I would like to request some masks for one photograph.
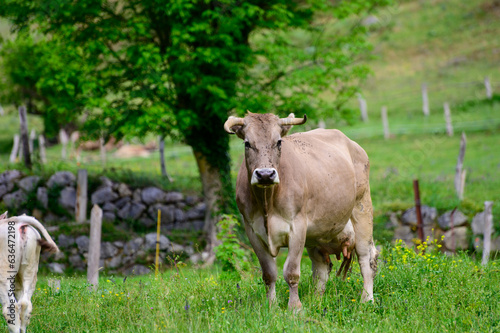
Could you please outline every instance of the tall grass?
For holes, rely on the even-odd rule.
[[[362,280],[357,262],[345,282],[332,275],[328,281],[326,293],[322,296],[315,295],[310,271],[311,265],[308,258],[304,257],[301,265],[302,273],[299,291],[303,306],[301,313],[287,311],[288,286],[280,275],[277,284],[277,305],[269,306],[258,268],[243,276],[241,280],[221,279],[218,268],[204,269],[183,268],[163,272],[156,280],[153,275],[138,277],[101,277],[98,291],[90,292],[84,279],[76,277],[62,277],[60,290],[48,288],[47,277],[41,277],[33,298],[34,310],[29,329],[34,332],[245,332],[253,331],[270,332],[381,331],[385,332],[448,331],[493,332],[500,330],[500,280],[498,260],[483,268],[469,256],[461,254],[455,257],[448,257],[430,248],[419,254],[398,244],[383,249],[379,262],[379,270],[375,282],[375,303],[361,304]],[[2,320],[0,326],[6,327]]]

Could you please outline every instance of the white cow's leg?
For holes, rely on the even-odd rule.
[[[328,253],[321,253],[318,248],[313,247],[311,248],[307,248],[309,256],[312,262],[313,280],[316,286],[316,290],[321,296],[324,292],[331,268],[331,262]]]
[[[7,274],[0,274],[1,281],[0,282],[0,301],[2,305],[2,312],[8,326],[9,333],[20,333],[20,326],[19,306],[13,292],[12,291],[15,285],[15,283],[11,276]]]
[[[351,216],[355,233],[355,249],[358,256],[361,273],[363,277],[364,287],[362,295],[362,301],[365,302],[373,300],[373,282],[377,269],[377,260],[378,254],[374,245],[373,238],[373,211],[369,188],[360,201],[356,204]]]
[[[300,265],[305,242],[305,224],[304,228],[300,228],[298,222],[296,226],[298,230],[294,230],[294,232],[289,234],[289,245],[288,243],[289,251],[284,266],[283,272],[285,280],[289,286],[289,301],[288,305],[289,309],[300,309],[302,305],[299,298],[298,291],[300,276]]]
[[[20,311],[20,319],[21,323],[20,332],[25,333],[31,317],[32,307],[31,298],[36,288],[37,276],[40,252],[41,249],[37,241],[37,237],[32,230],[28,229],[27,233],[28,240],[25,249],[25,256],[30,259],[22,262],[18,274],[18,278],[20,282],[19,290],[19,294],[16,296],[18,300]]]
[[[257,256],[262,269],[262,278],[266,286],[267,293],[267,297],[270,303],[275,303],[276,299],[276,291],[275,287],[277,278],[277,268],[275,260],[261,242],[250,227],[248,227],[245,221],[245,227],[246,233],[255,252]]]

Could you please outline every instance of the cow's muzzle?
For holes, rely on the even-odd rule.
[[[279,182],[279,178],[277,170],[273,168],[262,168],[258,169],[255,169],[252,175],[251,180],[251,185],[264,186],[269,186],[280,183]]]

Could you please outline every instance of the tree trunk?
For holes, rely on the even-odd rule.
[[[197,151],[193,151],[196,159],[202,183],[204,199],[206,206],[206,211],[204,229],[206,236],[207,245],[205,251],[210,253],[205,263],[209,265],[213,263],[215,259],[215,255],[214,248],[221,242],[216,238],[218,231],[217,223],[223,210],[223,202],[224,198],[222,196],[223,183],[221,173],[219,169],[209,163],[206,157],[201,153]]]

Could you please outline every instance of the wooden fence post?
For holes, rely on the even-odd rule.
[[[482,259],[482,265],[486,265],[488,263],[490,254],[491,245],[492,223],[492,209],[493,201],[486,201],[484,204],[485,208],[484,213],[484,226],[483,243],[484,245]]]
[[[59,134],[59,138],[60,142],[62,145],[61,156],[62,160],[66,160],[67,158],[67,152],[68,136],[65,130],[64,129],[60,129]]]
[[[75,208],[75,212],[76,222],[82,223],[86,222],[87,198],[87,187],[88,181],[87,170],[83,169],[79,169],[77,175],[77,196]]]
[[[17,155],[19,150],[19,146],[20,138],[18,134],[15,134],[13,138],[13,147],[11,152],[10,159],[9,158],[10,163],[15,163]]]
[[[88,262],[87,273],[87,281],[92,285],[92,289],[96,290],[98,286],[99,269],[100,249],[101,239],[102,217],[103,213],[101,208],[96,204],[92,207],[91,214],[90,236],[89,243]]]
[[[417,178],[413,182],[414,193],[415,205],[417,221],[417,227],[419,239],[420,239],[422,243],[424,240],[423,227],[423,223],[421,211],[421,202],[419,188],[419,183]]]
[[[159,135],[159,148],[160,156],[161,172],[162,176],[167,178],[169,182],[172,182],[172,178],[169,175],[166,170],[165,159],[165,153],[164,155],[165,147],[164,137]]]
[[[100,154],[102,167],[104,168],[106,164],[106,150],[104,142],[104,138],[102,136],[99,140],[100,144]]]
[[[490,80],[488,76],[486,76],[484,80],[484,83],[486,91],[486,95],[488,99],[492,99],[493,93],[492,95],[492,90]]]
[[[387,112],[387,107],[385,106],[383,106],[381,112],[382,119],[384,131],[384,138],[389,140],[390,136],[389,126]]]
[[[20,106],[18,110],[19,111],[20,127],[20,133],[23,152],[23,158],[25,166],[29,169],[31,169],[31,159],[29,145],[28,129],[26,109],[24,106]]]
[[[46,157],[45,140],[43,135],[39,135],[38,137],[40,153],[40,159],[42,164],[45,164],[47,161]]]
[[[453,136],[453,127],[451,117],[451,113],[449,105],[449,103],[445,102],[444,105],[444,115],[446,123],[446,127],[447,135],[449,136]]]
[[[430,115],[429,102],[428,97],[427,84],[425,83],[423,83],[421,87],[422,91],[422,92],[423,112],[425,116],[429,116]]]
[[[462,132],[459,155],[458,155],[456,167],[456,171],[454,183],[457,195],[460,200],[464,199],[463,198],[464,191],[466,170],[463,170],[463,164],[466,148],[466,136],[464,132]]]
[[[363,97],[359,92],[357,95],[357,96],[359,104],[361,116],[361,118],[363,122],[367,122],[368,121],[367,106],[366,100]]]
[[[0,116],[4,116],[5,112],[4,114],[4,110],[2,106],[0,104]]]
[[[30,131],[29,140],[29,150],[31,155],[33,155],[34,149],[34,142],[36,138],[36,133],[35,129],[33,129]]]

